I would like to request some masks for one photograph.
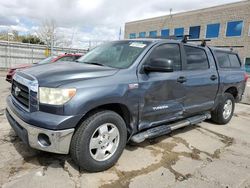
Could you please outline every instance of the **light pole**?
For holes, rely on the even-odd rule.
[[[51,36],[51,56],[53,56],[53,52],[54,54],[53,50],[54,36],[54,31]]]

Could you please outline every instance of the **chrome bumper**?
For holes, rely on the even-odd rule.
[[[6,114],[8,119],[11,125],[14,129],[16,132],[16,129],[25,129],[27,132],[28,142],[30,146],[31,147],[36,149],[54,153],[64,154],[68,154],[72,136],[74,132],[74,128],[70,129],[56,131],[45,129],[44,129],[28,124],[21,119],[12,111],[10,107],[7,106],[7,110]],[[39,134],[44,134],[48,136],[50,143],[50,145],[46,146],[38,139]]]

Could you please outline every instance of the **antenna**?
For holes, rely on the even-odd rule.
[[[169,12],[170,10],[170,14],[169,14],[172,19],[172,10],[174,9],[170,8]]]

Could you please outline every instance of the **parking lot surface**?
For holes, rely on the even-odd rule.
[[[59,155],[37,151],[30,148],[23,144],[15,134],[8,123],[4,114],[5,105],[5,99],[9,92],[10,84],[5,81],[3,75],[0,74],[0,187],[7,188],[15,187],[24,188],[57,187],[61,188],[92,187],[144,187],[214,187],[250,187],[250,105],[241,104],[237,104],[234,116],[230,123],[225,126],[216,125],[209,122],[205,122],[195,126],[184,128],[173,133],[135,146],[127,146],[121,157],[115,166],[105,172],[95,173],[88,173],[78,168],[67,155]]]

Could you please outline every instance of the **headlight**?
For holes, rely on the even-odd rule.
[[[50,88],[40,87],[39,90],[39,102],[42,103],[54,105],[62,105],[70,100],[76,93],[76,89],[72,89],[58,88]]]

